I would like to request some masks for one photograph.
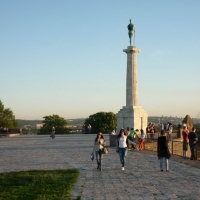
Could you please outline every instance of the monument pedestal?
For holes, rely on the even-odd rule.
[[[116,147],[117,139],[117,135],[111,135],[110,133],[109,137],[110,141],[110,146],[112,147]]]
[[[117,114],[117,135],[122,127],[125,129],[128,127],[131,128],[129,129],[134,128],[134,130],[139,129],[143,129],[146,133],[146,129],[148,122],[148,115],[146,111],[140,106],[138,106],[138,83],[137,62],[137,53],[141,52],[140,51],[136,46],[128,46],[127,49],[122,50],[127,54],[127,66],[126,87],[126,106],[123,107]]]
[[[142,129],[146,132],[146,128],[148,123],[148,115],[146,111],[140,106],[124,106],[117,114],[117,135],[122,127],[125,129],[128,127],[131,129],[132,128],[134,128],[134,130],[139,129],[139,130]]]

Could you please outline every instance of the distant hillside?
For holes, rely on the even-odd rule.
[[[148,122],[151,122],[156,124],[163,123],[171,122],[172,124],[177,125],[181,122],[182,122],[183,118],[175,117],[169,116],[171,117],[165,116],[149,116],[148,118]],[[42,120],[25,120],[17,119],[18,123],[19,123],[19,127],[22,128],[26,125],[26,126],[29,125],[32,127],[35,127],[37,123],[38,124],[41,124],[42,122]],[[78,118],[76,119],[66,119],[68,123],[69,126],[75,126],[79,128],[81,128],[84,123],[86,118]],[[194,125],[200,123],[200,112],[199,115],[199,119],[197,119],[193,118]]]
[[[30,125],[31,127],[35,127],[36,124],[41,124],[42,122],[42,120],[27,120],[17,119],[18,123],[19,123],[19,127],[22,128],[26,125]]]
[[[18,123],[19,123],[19,127],[22,128],[25,126],[30,125],[28,126],[35,127],[36,125],[37,124],[41,124],[43,120],[27,120],[17,119]],[[66,119],[68,123],[68,125],[75,125],[80,124],[78,125],[84,124],[85,120],[85,118],[80,118],[76,119]]]
[[[79,118],[77,119],[67,119],[68,125],[73,125],[80,124],[84,124],[86,118]]]

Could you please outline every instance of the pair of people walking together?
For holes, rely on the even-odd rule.
[[[105,147],[106,143],[102,133],[98,133],[96,137],[94,142],[93,151],[93,152],[95,155],[97,163],[97,170],[98,168],[101,172],[102,170],[102,163],[104,151],[103,151]],[[126,135],[124,130],[121,130],[119,135],[117,136],[118,144],[118,149],[121,165],[122,163],[122,170],[124,170],[125,162],[127,153],[128,139]]]

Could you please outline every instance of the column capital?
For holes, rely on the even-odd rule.
[[[130,53],[138,53],[141,51],[135,46],[128,46],[127,49],[124,49],[123,52]]]

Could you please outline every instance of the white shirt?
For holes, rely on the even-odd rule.
[[[114,135],[116,135],[116,132],[113,130],[111,134]]]
[[[127,138],[125,135],[124,137],[120,137],[119,140],[119,148],[126,148],[127,146],[126,142]]]
[[[145,139],[146,133],[144,132],[142,133],[141,134],[141,138],[139,139]]]

